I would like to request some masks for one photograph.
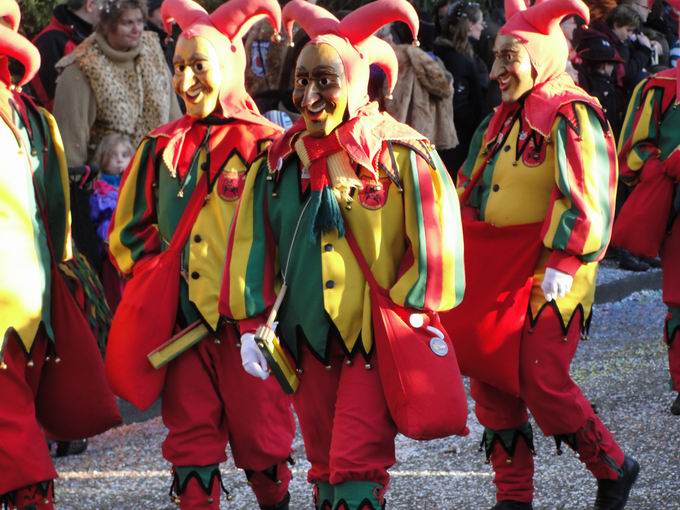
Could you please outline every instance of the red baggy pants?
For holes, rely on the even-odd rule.
[[[668,347],[668,352],[669,370],[671,381],[673,391],[680,392],[680,339],[680,333],[677,329],[677,325],[680,320],[680,307],[669,306],[664,330],[665,334],[665,341]]]
[[[34,343],[30,358],[27,357],[16,334],[12,334],[7,340],[4,352],[4,357],[7,368],[0,371],[0,496],[22,487],[55,478],[56,472],[51,460],[44,432],[37,421],[34,402],[37,394],[42,370],[48,345],[48,341],[40,334]],[[29,358],[34,366],[29,366]]]
[[[576,434],[579,456],[596,478],[615,478],[619,476],[602,454],[606,455],[618,466],[622,466],[624,455],[609,431],[596,415],[590,403],[570,376],[570,365],[580,338],[580,317],[574,317],[565,336],[555,310],[549,305],[543,311],[534,327],[528,318],[522,335],[520,357],[520,397],[515,397],[476,380],[471,380],[471,392],[476,404],[475,411],[481,425],[493,430],[516,429],[528,421],[527,408],[545,435],[567,435]],[[503,499],[500,491],[506,490],[497,484],[499,499]]]
[[[262,381],[249,375],[243,370],[235,331],[228,326],[218,341],[207,338],[171,362],[168,367],[162,401],[162,418],[169,432],[162,446],[163,456],[175,466],[205,466],[222,463],[226,460],[226,445],[230,444],[236,466],[242,469],[259,472],[285,462],[290,454],[295,427],[290,398],[285,395],[274,378]],[[286,483],[252,484],[259,503],[266,505],[276,504],[285,497],[290,476],[289,471],[278,475]]]
[[[350,481],[369,481],[378,483],[386,488],[389,481],[387,469],[395,463],[395,439],[397,431],[387,408],[377,368],[366,369],[363,358],[357,355],[350,365],[334,339],[329,369],[306,349],[301,353],[301,384],[294,397],[294,404],[299,420],[308,460],[312,465],[307,477],[310,483],[327,483],[335,485]]]

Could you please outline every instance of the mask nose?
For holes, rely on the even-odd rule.
[[[184,71],[179,81],[180,92],[185,92],[189,90],[193,85],[195,81],[195,78],[190,66],[187,66]]]
[[[310,81],[308,85],[305,89],[301,104],[302,108],[306,108],[312,105],[320,99],[321,97],[316,84],[314,81]]]
[[[505,71],[504,66],[497,60],[499,59],[495,59],[492,66],[489,76],[491,80],[496,80],[501,76],[503,75]]]

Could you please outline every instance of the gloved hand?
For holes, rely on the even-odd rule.
[[[241,346],[240,351],[242,362],[242,366],[247,373],[255,377],[265,380],[269,377],[268,366],[265,358],[257,344],[253,333],[246,333],[241,336]]]
[[[573,282],[573,276],[553,268],[546,268],[544,278],[541,287],[544,293],[545,298],[548,302],[565,296],[571,289]]]

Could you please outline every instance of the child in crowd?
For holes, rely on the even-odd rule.
[[[134,149],[130,140],[127,136],[115,133],[104,136],[97,148],[93,158],[92,165],[100,170],[100,176],[94,181],[90,201],[90,217],[95,224],[99,245],[100,253],[104,254],[100,277],[105,290],[106,298],[110,308],[114,312],[122,294],[122,282],[117,272],[109,261],[107,256],[108,232],[111,219],[117,203],[119,187],[122,174],[127,167],[134,153]]]

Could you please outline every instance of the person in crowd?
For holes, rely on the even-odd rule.
[[[453,101],[453,79],[439,58],[429,54],[413,44],[413,38],[407,24],[395,23],[394,29],[399,40],[393,46],[398,59],[399,75],[391,100],[387,100],[386,109],[395,119],[408,125],[424,135],[433,143],[440,154],[456,147],[458,143],[454,124]]]
[[[591,23],[600,22],[605,22],[607,17],[611,11],[615,9],[618,4],[618,0],[587,0],[585,2],[588,6],[590,14]]]
[[[524,327],[515,331],[496,328],[486,333],[492,338],[468,337],[468,342],[493,341],[496,350],[498,340],[518,342],[515,354],[495,361],[514,368],[503,382],[492,377],[501,367],[493,363],[491,350],[479,356],[480,375],[470,381],[479,421],[485,428],[482,443],[493,468],[497,502],[494,510],[528,510],[532,508],[534,463],[532,432],[528,417],[528,410],[544,434],[555,436],[559,454],[563,442],[571,447],[597,480],[596,510],[623,509],[640,467],[633,458],[626,456],[569,374],[569,367],[592,310],[597,266],[610,242],[617,174],[615,142],[598,101],[576,86],[564,70],[569,48],[558,23],[566,16],[577,15],[588,22],[588,7],[580,0],[546,0],[527,8],[522,2],[505,1],[507,20],[496,40],[491,78],[499,82],[504,102],[479,127],[459,176],[462,210],[486,228],[475,242],[465,237],[466,259],[507,252],[502,243],[519,243],[522,256],[508,262],[502,272],[518,271],[516,282],[488,274],[488,268],[466,275],[466,285],[514,296]],[[474,323],[499,310],[479,310],[479,315],[464,318]],[[446,329],[455,332],[458,323],[441,318]],[[502,237],[509,228],[513,238]]]
[[[669,369],[673,391],[678,393],[670,408],[672,415],[680,415],[680,331],[680,273],[677,268],[680,255],[680,137],[677,127],[680,122],[680,115],[676,106],[680,92],[680,79],[678,68],[664,70],[641,81],[636,88],[627,111],[619,144],[619,161],[622,178],[631,186],[635,188],[632,193],[642,192],[644,187],[639,184],[660,178],[661,182],[651,194],[647,192],[650,224],[640,225],[641,229],[654,228],[664,233],[661,240],[661,246],[655,246],[661,253],[663,273],[663,299],[668,308],[664,329],[664,338],[668,348]],[[680,12],[680,1],[674,0],[671,5]],[[628,236],[644,236],[644,232],[627,232]]]
[[[23,65],[23,74],[19,76],[18,86],[26,85],[36,74],[40,63],[40,55],[37,49],[18,33],[20,14],[18,5],[12,0],[1,0],[0,5],[0,139],[3,157],[3,170],[0,174],[0,256],[4,269],[0,284],[0,433],[0,506],[12,510],[53,510],[55,469],[51,460],[44,429],[37,412],[41,383],[51,355],[62,347],[53,314],[57,304],[53,300],[51,290],[59,276],[52,271],[60,263],[71,259],[69,195],[67,170],[56,121],[45,109],[37,107],[33,101],[17,91],[9,71],[9,57],[16,59]],[[79,381],[86,385],[92,381]]]
[[[117,204],[119,188],[122,175],[129,164],[134,154],[134,148],[127,136],[113,133],[105,136],[100,143],[93,157],[92,166],[99,169],[99,175],[92,184],[92,193],[89,199],[90,217],[94,225],[99,242],[99,250],[102,263],[99,276],[105,292],[107,303],[114,314],[122,294],[123,286],[122,281],[118,273],[111,263],[108,256],[108,233],[111,219]]]
[[[180,116],[179,106],[171,85],[171,78],[157,35],[143,30],[147,15],[146,0],[102,0],[100,19],[95,32],[87,38],[71,53],[58,62],[57,67],[60,72],[55,93],[54,112],[62,133],[68,163],[70,167],[83,165],[92,158],[94,151],[104,136],[110,133],[127,135],[135,146],[140,143],[144,135],[156,127]]]
[[[146,27],[146,30],[153,32],[157,34],[164,54],[169,67],[172,71],[173,67],[172,60],[174,55],[175,41],[173,34],[166,32],[165,28],[163,25],[161,14],[161,7],[164,0],[147,0],[148,16]]]
[[[225,316],[240,321],[243,368],[257,378],[268,379],[268,365],[252,334],[263,324],[276,298],[276,282],[283,277],[287,290],[277,316],[278,334],[298,367],[300,384],[293,398],[311,468],[307,477],[314,486],[315,509],[372,510],[382,509],[389,480],[388,468],[394,464],[396,427],[388,410],[379,373],[374,369],[375,351],[365,268],[348,240],[350,229],[380,285],[385,287],[394,303],[414,309],[447,309],[459,303],[463,291],[462,250],[459,214],[454,188],[445,168],[421,135],[378,110],[376,103],[369,102],[367,92],[370,63],[380,64],[392,89],[397,69],[389,45],[371,35],[387,22],[404,21],[417,34],[418,15],[407,1],[376,1],[356,9],[339,21],[325,9],[300,0],[293,0],[283,8],[284,25],[290,30],[296,21],[312,40],[301,50],[296,64],[293,100],[302,114],[293,127],[254,163],[248,174],[240,206],[233,221],[227,247],[233,264],[226,268],[219,308]]]
[[[605,35],[625,62],[616,68],[617,78],[623,87],[626,101],[630,98],[633,89],[638,82],[648,74],[648,69],[652,62],[652,47],[648,38],[640,32],[641,20],[635,9],[627,5],[619,5],[607,15],[606,23],[600,22],[593,23],[591,27]]]
[[[578,73],[578,84],[589,94],[597,98],[602,106],[616,140],[621,130],[625,108],[625,101],[622,90],[617,86],[614,74],[615,66],[623,61],[607,38],[598,33],[594,33],[590,36],[583,37],[577,49],[578,56],[581,62]]]
[[[281,77],[284,72],[283,64],[289,51],[293,51],[290,45],[281,40],[273,39],[274,32],[268,23],[261,21],[247,34],[244,44],[246,49],[247,63],[245,78],[246,89],[256,102],[261,111],[278,110],[283,96],[289,92],[288,87],[284,90],[280,90]]]
[[[100,10],[99,0],[67,0],[55,7],[52,17],[49,23],[33,40],[41,55],[41,67],[37,74],[31,82],[30,86],[37,100],[50,111],[52,110],[56,86],[57,74],[56,64],[63,57],[72,52],[74,48],[93,32],[93,28],[99,20]]]
[[[453,105],[454,121],[459,143],[456,148],[443,154],[445,165],[454,178],[468,151],[472,137],[486,111],[486,93],[489,85],[488,70],[483,62],[474,53],[472,41],[478,40],[484,27],[483,14],[478,4],[461,0],[449,6],[445,35],[438,37],[435,41],[434,52],[443,62],[447,70],[452,74],[454,86]]]
[[[241,38],[263,14],[276,29],[280,24],[280,8],[274,0],[230,0],[210,14],[192,0],[165,0],[160,11],[167,27],[173,20],[182,30],[174,54],[174,90],[184,101],[187,113],[175,121],[156,128],[144,138],[122,180],[118,204],[110,228],[109,243],[111,255],[121,273],[131,276],[120,306],[133,297],[128,294],[132,282],[146,274],[138,270],[167,246],[195,208],[196,193],[205,204],[194,218],[180,265],[180,273],[168,277],[180,279],[179,301],[177,305],[177,330],[202,325],[208,329],[202,340],[169,361],[162,391],[162,418],[169,432],[162,445],[163,456],[173,465],[172,493],[181,510],[220,509],[221,481],[219,463],[226,461],[226,445],[230,443],[236,466],[244,470],[262,510],[288,510],[288,485],[292,475],[287,464],[295,428],[289,401],[274,380],[261,384],[242,371],[235,325],[219,319],[218,304],[221,278],[227,258],[226,233],[239,202],[247,165],[282,130],[262,117],[244,88],[245,54]],[[112,343],[127,339],[110,336],[107,360],[110,380],[127,382],[127,375],[116,368]]]

